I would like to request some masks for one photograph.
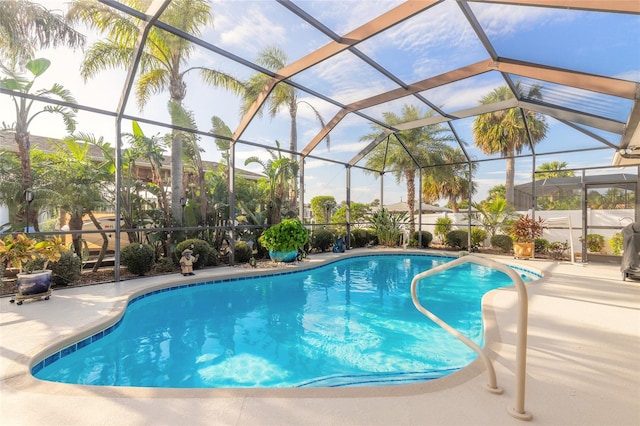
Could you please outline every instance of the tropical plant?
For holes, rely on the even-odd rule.
[[[396,136],[402,143],[384,143],[378,144],[367,157],[365,173],[374,173],[377,177],[380,173],[371,170],[383,170],[390,168],[398,183],[403,179],[406,181],[407,201],[409,208],[408,222],[410,233],[415,231],[415,185],[416,171],[422,166],[426,174],[434,169],[428,166],[442,165],[444,161],[442,153],[445,146],[445,142],[453,139],[447,129],[440,125],[430,125],[399,132]],[[435,113],[432,109],[424,113],[420,108],[412,105],[404,105],[400,115],[390,112],[383,113],[384,123],[391,126],[433,117]],[[375,123],[372,133],[362,136],[360,140],[377,140],[384,129]]]
[[[448,205],[451,209],[453,213],[457,213],[459,209],[459,202],[467,200],[476,193],[476,188],[473,182],[469,177],[469,165],[466,157],[463,151],[458,148],[453,148],[446,145],[442,147],[442,160],[446,165],[430,168],[424,176],[422,186],[422,196],[425,201],[431,203],[443,198],[448,200]],[[472,163],[471,170],[472,175],[477,169],[477,163]]]
[[[22,174],[21,184],[23,192],[32,187],[32,173],[31,168],[29,126],[38,115],[45,113],[56,114],[60,115],[68,132],[74,132],[76,123],[75,116],[77,109],[59,105],[47,105],[37,112],[32,111],[35,100],[24,97],[11,95],[11,99],[14,105],[16,122],[9,124],[2,122],[4,130],[15,130],[15,139],[18,149]],[[13,69],[2,67],[2,72],[7,75],[0,80],[0,88],[24,95],[33,94],[41,98],[60,100],[72,104],[77,103],[74,97],[62,85],[55,83],[48,89],[32,90],[36,80],[44,74],[52,63],[48,59],[40,58],[26,62],[25,68],[31,75],[30,79]],[[35,230],[38,231],[37,215],[21,209],[17,211],[15,220],[18,224],[24,215],[29,217]]]
[[[515,242],[534,242],[535,239],[542,236],[544,228],[544,219],[540,216],[537,220],[527,214],[525,215],[520,215],[519,218],[512,223],[510,229],[510,235]]]
[[[271,251],[286,252],[295,251],[301,249],[309,240],[308,232],[299,220],[295,219],[283,219],[281,222],[265,230],[259,238],[259,243],[266,249]]]
[[[407,212],[397,213],[390,213],[387,209],[383,208],[371,214],[370,221],[372,224],[372,229],[378,239],[379,244],[394,247],[399,245],[403,226],[406,225],[407,219]]]
[[[476,146],[486,155],[499,154],[506,159],[506,199],[509,204],[514,205],[515,155],[521,153],[524,148],[529,145],[529,139],[533,145],[546,137],[548,126],[543,115],[530,110],[526,114],[526,121],[521,113],[522,108],[512,108],[479,115],[473,122],[473,132]],[[508,86],[500,86],[480,99],[481,105],[487,105],[517,97],[537,101],[542,100],[542,87],[536,84],[532,85],[526,93],[518,81],[515,87],[515,95]]]
[[[298,106],[305,104],[310,107],[321,126],[326,126],[321,114],[313,105],[306,101],[299,101],[296,88],[289,84],[281,82],[272,87],[272,84],[278,82],[272,77],[263,73],[256,73],[245,83],[246,87],[240,112],[244,115],[252,112],[252,108],[256,108],[261,105],[254,105],[259,101],[264,102],[271,118],[275,117],[280,109],[287,108],[290,119],[290,137],[289,150],[291,154],[291,160],[295,162],[295,154],[298,150],[297,121]],[[270,70],[275,72],[286,67],[288,60],[286,53],[280,48],[273,46],[268,46],[258,53],[256,63]],[[294,208],[296,204],[296,183],[294,179],[290,184],[289,208]],[[266,98],[261,98],[262,94],[267,87],[272,88]],[[330,148],[330,135],[325,136],[327,147]],[[256,110],[256,115],[260,116],[265,109],[261,108]]]
[[[49,190],[54,192],[57,196],[54,202],[56,208],[60,208],[69,214],[68,226],[70,230],[78,231],[83,229],[84,217],[86,214],[97,229],[101,231],[102,244],[100,253],[94,267],[95,272],[99,267],[106,254],[109,243],[108,235],[103,229],[94,212],[105,209],[108,205],[113,205],[115,200],[109,200],[104,198],[110,194],[115,175],[115,163],[110,145],[101,138],[96,139],[93,135],[81,133],[71,135],[59,142],[52,142],[55,151],[48,153],[44,153],[34,150],[34,158],[38,158],[37,166],[44,181],[48,182]],[[73,234],[74,250],[78,256],[82,256],[82,234]],[[97,148],[102,154],[102,160],[96,161],[90,154],[90,147]]]
[[[498,232],[502,231],[507,223],[514,218],[515,212],[512,206],[510,206],[504,198],[497,197],[490,201],[486,201],[479,203],[471,203],[477,212],[473,215],[472,220],[482,225],[489,235],[489,237],[493,237]]]
[[[85,36],[71,27],[66,21],[65,17],[57,11],[49,10],[40,4],[34,2],[22,0],[14,1],[0,1],[0,57],[0,62],[9,68],[20,67],[33,58],[36,50],[52,47],[66,46],[74,49],[79,47],[83,47],[85,42]]]
[[[541,179],[545,179],[565,177],[570,177],[574,176],[574,172],[571,170],[567,170],[567,163],[563,161],[553,161],[551,162],[547,162],[542,164],[536,168],[536,180]]]
[[[472,227],[471,230],[471,242],[472,246],[479,246],[483,245],[483,244],[486,239],[488,235],[488,232],[484,229],[477,227]]]
[[[243,94],[244,88],[242,83],[230,75],[207,67],[197,66],[182,69],[194,50],[194,45],[183,38],[152,25],[145,41],[136,86],[136,96],[139,107],[143,108],[152,95],[169,89],[170,103],[181,106],[186,94],[185,76],[190,72],[197,71],[204,82],[210,85],[227,89],[239,94]],[[105,68],[118,68],[128,69],[133,60],[141,27],[138,18],[118,11],[114,8],[94,0],[76,0],[72,4],[67,15],[71,22],[85,22],[89,27],[107,35],[107,39],[97,41],[86,51],[80,74],[86,80],[95,76]],[[195,37],[200,36],[203,29],[212,26],[213,20],[209,2],[205,0],[175,0],[170,2],[162,14],[162,21],[168,25]],[[171,193],[172,215],[179,224],[182,220],[182,207],[179,199],[184,196],[183,181],[183,132],[175,129],[172,134],[171,149]],[[136,9],[139,0],[126,0],[121,2]]]
[[[298,163],[286,157],[282,156],[280,149],[280,143],[276,141],[277,150],[268,150],[272,158],[266,161],[258,157],[250,157],[245,160],[245,165],[256,163],[260,164],[263,168],[263,172],[266,176],[266,184],[268,195],[268,201],[267,208],[268,216],[267,224],[274,224],[279,222],[282,214],[282,207],[287,196],[287,188],[291,178],[297,176],[298,170]]]
[[[451,218],[447,217],[440,217],[442,218],[437,218],[435,226],[434,234],[440,239],[441,243],[444,243],[446,235],[450,231],[452,226],[452,222]]]
[[[37,241],[24,234],[17,234],[16,236],[8,235],[4,239],[0,239],[0,263],[6,268],[13,268],[23,272],[32,272],[25,269],[25,265],[38,258],[44,259],[43,265],[43,269],[47,268],[49,262],[54,262],[59,260],[62,254],[66,249],[64,242],[61,238],[55,236],[43,241]]]

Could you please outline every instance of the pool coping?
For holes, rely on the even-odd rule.
[[[329,398],[386,396],[392,387],[394,395],[413,395],[434,392],[457,386],[474,378],[484,372],[481,360],[477,358],[467,366],[453,373],[441,378],[418,383],[393,385],[331,388],[322,387],[300,388],[157,388],[110,386],[97,386],[61,383],[39,380],[31,375],[32,368],[48,356],[91,336],[117,323],[124,314],[129,303],[136,298],[148,293],[174,287],[213,281],[234,280],[240,278],[286,274],[316,268],[345,258],[402,253],[450,258],[456,258],[458,253],[446,254],[429,250],[407,249],[363,249],[337,254],[325,254],[321,256],[311,256],[305,261],[279,267],[256,269],[238,268],[220,268],[199,271],[198,276],[184,277],[178,274],[170,276],[162,282],[158,282],[158,277],[141,278],[136,280],[121,282],[138,284],[134,289],[123,291],[114,301],[109,311],[102,318],[87,325],[71,335],[65,336],[56,341],[43,344],[21,357],[18,369],[11,374],[6,383],[17,389],[28,389],[43,393],[53,393],[57,395],[83,395],[90,389],[92,393],[107,397],[116,394],[121,397],[140,398],[169,398],[178,396],[182,398],[227,397],[268,397],[299,398],[318,397]],[[501,289],[496,289],[485,294],[482,301],[482,308],[485,338],[485,346],[492,361],[495,354],[491,348],[499,336],[495,316],[490,314],[487,309],[488,295]],[[543,271],[528,267],[527,271],[543,276]],[[511,262],[501,262],[513,266]],[[505,260],[512,261],[507,256]],[[218,272],[212,276],[211,272]]]

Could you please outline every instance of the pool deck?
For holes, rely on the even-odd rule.
[[[479,360],[457,373],[442,379],[415,385],[371,388],[259,389],[199,389],[189,390],[82,386],[45,382],[34,379],[28,372],[33,358],[51,352],[52,344],[61,350],[80,332],[87,337],[118,318],[130,294],[140,294],[152,288],[213,279],[224,276],[276,272],[272,269],[258,270],[223,267],[197,272],[196,277],[183,277],[179,274],[54,291],[50,301],[27,301],[22,305],[10,304],[8,296],[0,299],[0,425],[18,425],[404,425],[517,425],[526,423],[511,416],[507,409],[514,406],[516,321],[515,309],[517,294],[513,287],[493,291],[483,299],[488,351],[497,372],[498,386],[505,391],[498,396],[483,390],[488,376]],[[517,261],[511,258],[485,256],[496,260],[544,272],[543,279],[527,285],[529,297],[529,326],[525,410],[534,417],[529,423],[545,425],[640,425],[640,281],[622,281],[618,265],[592,263],[582,266],[543,260]],[[329,253],[310,257],[302,266],[314,266],[340,255]],[[349,250],[349,255],[379,253],[378,249]],[[300,266],[286,266],[287,272]]]

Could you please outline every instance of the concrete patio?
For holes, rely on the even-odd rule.
[[[507,410],[514,402],[515,341],[516,317],[514,310],[517,293],[513,287],[493,291],[483,298],[487,343],[503,394],[495,395],[485,391],[486,373],[479,359],[461,371],[446,378],[421,384],[391,387],[328,389],[197,389],[193,390],[81,386],[38,381],[28,372],[33,358],[41,359],[55,345],[60,348],[75,340],[79,333],[90,335],[118,317],[130,294],[188,281],[188,277],[177,275],[144,278],[116,283],[56,290],[49,301],[26,302],[21,306],[10,304],[8,297],[0,299],[0,424],[5,425],[146,425],[515,425],[525,423],[510,416]],[[529,301],[529,331],[527,361],[526,411],[534,416],[530,423],[545,425],[640,425],[640,281],[623,281],[617,265],[592,263],[580,266],[544,260],[516,261],[507,257],[491,257],[497,260],[543,271],[544,278],[528,285]],[[197,280],[254,273],[251,269],[223,267],[198,272]],[[333,254],[311,256],[303,267],[313,266],[337,256]],[[348,254],[367,254],[371,250],[359,249]]]

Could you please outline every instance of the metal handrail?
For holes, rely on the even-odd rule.
[[[423,306],[418,299],[417,292],[417,283],[422,279],[466,263],[472,262],[498,270],[508,275],[513,281],[517,291],[518,299],[517,339],[516,348],[516,386],[514,400],[514,406],[507,409],[513,417],[523,420],[530,420],[532,417],[530,413],[526,413],[524,408],[525,392],[528,303],[527,290],[521,277],[515,270],[501,263],[475,255],[470,254],[418,274],[412,279],[411,288],[411,296],[415,307],[437,324],[476,352],[484,362],[489,376],[485,389],[492,393],[501,394],[502,390],[497,386],[496,373],[491,361],[483,349],[442,320]]]

